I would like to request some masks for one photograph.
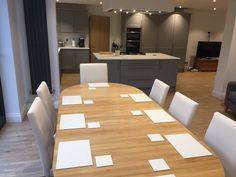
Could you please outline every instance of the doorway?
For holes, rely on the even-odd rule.
[[[90,53],[90,62],[95,62],[95,59],[92,54],[95,52],[104,52],[109,51],[110,41],[110,17],[102,16],[90,16],[89,23],[89,35]]]

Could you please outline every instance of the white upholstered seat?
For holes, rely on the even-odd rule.
[[[47,85],[45,81],[43,81],[37,89],[36,91],[38,96],[39,97],[40,97],[48,113],[51,123],[53,130],[51,131],[55,132],[56,122],[56,110],[53,104],[53,102],[52,95],[51,95]]]
[[[164,103],[166,99],[166,97],[168,93],[170,86],[163,82],[157,79],[156,78],[154,82],[149,96],[155,101],[162,106],[163,106]]]
[[[195,114],[199,104],[196,102],[187,97],[182,94],[178,92],[176,92],[170,105],[169,109],[169,113],[181,122],[185,127],[189,128],[191,124],[193,118]]]
[[[217,111],[214,115],[205,135],[204,140],[215,152],[219,157],[224,167],[225,171],[225,176],[228,177],[235,177],[236,173],[236,122],[230,119],[222,114],[218,112]]]
[[[81,84],[92,83],[97,83],[108,82],[108,71],[107,64],[105,63],[88,63],[84,64],[80,64],[80,82]]]
[[[54,144],[53,137],[50,130],[51,126],[50,127],[48,116],[42,101],[39,97],[37,97],[32,104],[27,114],[28,118],[29,118],[30,122],[33,132],[39,152],[41,161],[43,168],[43,170],[44,176],[49,177],[51,172],[52,163],[53,155],[53,148]]]

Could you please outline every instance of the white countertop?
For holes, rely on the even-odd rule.
[[[180,58],[173,56],[161,53],[147,53],[144,55],[124,55],[116,56],[112,54],[105,54],[93,53],[94,55],[97,59],[98,60],[176,60],[180,59]]]
[[[67,49],[72,50],[70,49],[75,50],[88,50],[91,48],[87,47],[74,47],[70,46],[66,46],[64,47],[58,47],[58,53],[62,50]]]

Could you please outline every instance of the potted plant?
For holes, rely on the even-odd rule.
[[[112,52],[115,53],[115,56],[119,56],[120,55],[120,51],[122,47],[122,45],[118,44],[113,41],[112,46]]]

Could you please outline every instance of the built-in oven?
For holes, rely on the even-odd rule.
[[[126,52],[129,53],[139,53],[140,51],[140,46],[141,32],[141,28],[127,28],[126,43]]]

